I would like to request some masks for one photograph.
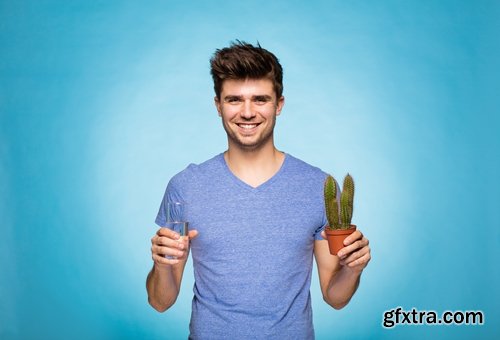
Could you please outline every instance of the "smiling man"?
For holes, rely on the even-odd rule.
[[[180,290],[183,273],[188,256],[192,253],[195,282],[190,329],[190,339],[314,339],[310,291],[313,257],[317,263],[321,290],[325,301],[336,309],[344,307],[350,300],[358,286],[361,274],[371,258],[368,241],[359,230],[348,237],[338,257],[330,255],[323,230],[327,223],[323,201],[323,184],[327,173],[275,148],[273,132],[276,120],[284,105],[282,78],[282,68],[274,54],[258,46],[238,42],[217,51],[211,60],[211,73],[214,81],[215,104],[228,138],[228,150],[199,165],[192,165],[170,179],[156,221],[160,227],[165,223],[164,207],[167,201],[183,201],[188,203],[189,236],[185,238],[166,228],[160,228],[152,239],[151,251],[154,265],[146,280],[149,302],[157,311],[164,311],[174,304]]]

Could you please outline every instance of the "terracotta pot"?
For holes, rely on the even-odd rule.
[[[337,255],[338,251],[344,247],[343,241],[344,241],[346,237],[353,233],[356,229],[356,225],[351,225],[350,229],[331,230],[328,226],[325,228],[325,233],[326,233],[330,251],[331,255]]]

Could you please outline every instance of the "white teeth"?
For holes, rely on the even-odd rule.
[[[257,126],[255,125],[257,124],[240,124],[239,126],[245,129],[251,129]]]

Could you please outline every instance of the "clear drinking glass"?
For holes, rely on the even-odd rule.
[[[168,228],[180,234],[180,240],[181,240],[188,235],[188,223],[186,215],[187,209],[187,204],[184,202],[167,202],[165,207],[166,211],[166,222],[164,227]],[[176,257],[168,255],[166,257],[170,259],[176,259]]]

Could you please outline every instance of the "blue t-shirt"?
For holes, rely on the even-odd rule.
[[[163,225],[165,218],[163,206],[166,200],[183,201],[188,203],[187,217],[190,229],[197,229],[200,235],[191,242],[195,283],[190,326],[190,339],[314,339],[310,290],[314,241],[322,239],[320,233],[327,223],[323,204],[323,185],[326,175],[323,171],[287,154],[280,170],[269,180],[255,189],[239,179],[229,170],[222,153],[199,165],[190,165],[170,180],[156,220],[157,225]]]

